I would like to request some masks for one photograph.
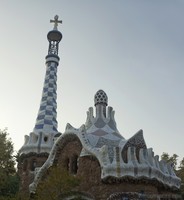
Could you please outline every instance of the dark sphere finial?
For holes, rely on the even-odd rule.
[[[49,41],[53,41],[60,42],[62,38],[62,36],[61,32],[60,32],[57,30],[53,30],[49,32],[48,31],[47,37]]]
[[[48,33],[47,37],[49,41],[60,42],[62,38],[62,35],[60,31],[58,31],[57,27],[59,23],[62,23],[62,20],[58,20],[59,16],[57,15],[55,15],[54,20],[50,20],[51,23],[54,23],[54,27],[53,30]]]

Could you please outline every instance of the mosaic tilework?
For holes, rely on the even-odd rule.
[[[94,99],[95,103],[95,107],[97,104],[103,104],[107,106],[108,102],[108,98],[106,94],[103,90],[98,90],[95,95]]]
[[[103,146],[103,145],[107,145],[108,147],[108,156],[111,163],[113,162],[114,155],[114,151],[113,148],[118,146],[120,141],[118,140],[113,140],[107,139],[103,137],[100,137],[95,147],[99,148]]]
[[[145,141],[144,142],[143,131],[141,130],[139,131],[133,136],[128,140],[127,141],[124,147],[124,149],[128,149],[126,148],[136,146],[136,148],[141,149],[141,148],[146,149],[147,147]]]
[[[107,146],[108,156],[111,163],[113,162],[114,156],[114,148],[118,146],[119,146],[120,141],[124,139],[120,134],[118,130],[117,131],[116,123],[114,119],[114,112],[112,108],[111,107],[107,107],[108,99],[107,95],[106,94],[103,90],[100,90],[95,94],[94,101],[96,108],[96,115],[94,118],[93,113],[93,109],[90,108],[87,114],[86,127],[86,136],[89,141],[90,145],[91,145],[95,148],[100,148],[104,146],[105,145]]]
[[[87,114],[86,124],[81,126],[79,129],[73,128],[69,123],[67,126],[64,134],[59,137],[54,145],[52,149],[51,154],[43,167],[34,182],[33,186],[32,191],[34,190],[34,185],[38,183],[41,174],[46,168],[50,167],[53,162],[55,158],[55,153],[60,146],[60,142],[64,139],[65,136],[70,137],[77,136],[81,142],[83,149],[80,155],[81,157],[90,155],[95,156],[98,160],[101,167],[101,178],[103,181],[111,184],[115,182],[120,183],[121,180],[129,181],[136,184],[143,178],[144,183],[149,181],[152,185],[154,179],[154,184],[163,186],[163,183],[166,187],[175,188],[179,189],[181,181],[175,174],[174,170],[170,164],[163,161],[159,161],[158,156],[154,156],[153,148],[147,149],[144,139],[142,129],[138,132],[132,137],[127,140],[122,137],[116,127],[116,123],[114,117],[114,112],[112,107],[106,107],[103,101],[96,104],[96,116],[93,116],[93,109],[90,108]],[[114,193],[116,194],[107,199],[119,199],[119,194]],[[133,199],[133,196],[130,197]]]
[[[57,96],[56,91],[57,87],[56,83],[57,79],[57,64],[53,62],[49,63],[48,62],[47,66],[44,84],[40,106],[34,129],[34,132],[40,132],[40,131],[49,133],[52,132],[57,132],[57,119],[56,121],[57,113],[56,111],[57,107],[56,100]]]

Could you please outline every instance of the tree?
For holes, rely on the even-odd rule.
[[[184,169],[184,157],[180,162],[179,170],[180,169]]]
[[[173,164],[173,166],[175,170],[176,175],[181,179],[181,189],[180,187],[181,194],[184,200],[184,157],[180,162],[180,164],[177,169],[178,161],[178,156],[177,154],[173,154],[171,157],[168,153],[163,152],[162,156],[161,154],[161,159],[162,159],[168,162],[172,162]]]
[[[18,190],[18,178],[16,174],[15,165],[15,161],[13,144],[11,140],[8,136],[7,129],[3,129],[5,130],[0,130],[0,178],[0,197],[3,196],[10,196],[15,194]]]
[[[48,171],[45,177],[38,185],[36,192],[36,193],[33,199],[39,200],[43,199],[48,200],[52,200],[63,199],[62,197],[66,196],[64,195],[72,194],[73,189],[77,186],[79,185],[79,179],[74,176],[69,174],[68,171],[67,171],[62,168],[52,166]],[[78,199],[82,199],[79,197],[75,198]]]
[[[177,175],[178,176],[181,178],[181,193],[184,200],[184,157],[180,162],[180,164],[178,168]]]
[[[173,167],[176,171],[177,164],[179,163],[177,163],[178,159],[178,155],[177,154],[173,154],[171,157],[168,153],[164,152],[163,153],[161,156],[161,159],[166,161],[167,162],[171,162],[173,166]]]

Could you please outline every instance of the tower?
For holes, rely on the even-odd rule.
[[[62,23],[62,21],[58,20],[58,16],[56,15],[53,20],[50,20],[50,22],[55,24],[53,30],[49,31],[47,35],[48,43],[49,41],[48,53],[46,57],[46,71],[43,89],[40,105],[35,125],[33,130],[30,134],[25,136],[25,140],[24,144],[19,151],[19,155],[20,155],[18,164],[18,168],[20,179],[21,179],[20,190],[26,193],[28,192],[28,186],[32,181],[34,177],[36,169],[37,169],[43,165],[47,158],[54,143],[54,139],[60,134],[57,129],[57,101],[56,103],[57,95],[56,91],[57,89],[57,66],[58,68],[60,58],[58,57],[59,43],[62,38],[62,34],[57,30],[58,23]]]

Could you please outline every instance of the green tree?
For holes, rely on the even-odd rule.
[[[173,163],[173,167],[174,167],[176,175],[181,179],[181,189],[180,187],[181,194],[184,200],[184,158],[181,160],[179,166],[178,165],[178,155],[177,154],[173,154],[171,157],[168,153],[164,152],[161,156],[161,159],[168,161],[166,162],[171,162]],[[178,168],[176,167],[178,166]]]
[[[16,174],[15,163],[14,151],[13,144],[11,140],[8,136],[7,129],[3,129],[5,130],[0,130],[0,178],[0,197],[4,197],[7,196],[9,197],[16,194],[15,193],[18,191],[18,178]]]
[[[62,199],[65,195],[72,194],[72,191],[73,193],[75,187],[79,185],[79,179],[74,176],[69,174],[67,171],[62,168],[56,167],[51,167],[45,177],[38,185],[34,199],[39,200],[43,199],[46,200],[53,200]],[[80,199],[80,197],[75,198],[78,199]]]
[[[168,153],[164,152],[163,153],[161,156],[161,159],[166,161],[167,162],[171,162],[173,166],[174,169],[176,170],[178,162],[178,155],[177,154],[173,154],[171,157]]]
[[[180,162],[180,164],[178,168],[177,175],[178,176],[181,178],[181,193],[184,200],[184,157]]]
[[[184,169],[184,157],[180,162],[179,170],[180,169]]]

